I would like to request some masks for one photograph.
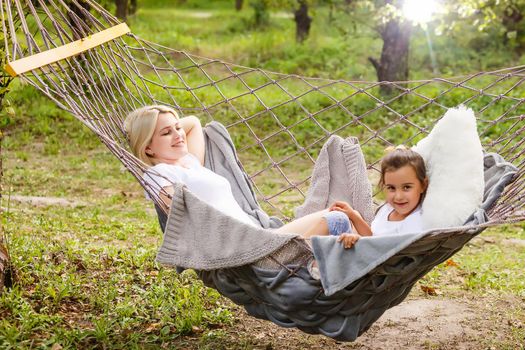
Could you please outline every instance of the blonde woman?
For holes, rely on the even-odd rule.
[[[144,180],[161,193],[161,188],[173,196],[173,182],[182,182],[199,198],[225,214],[251,225],[256,225],[237,203],[234,197],[228,180],[203,166],[205,155],[205,143],[201,125],[199,119],[193,116],[179,118],[177,112],[170,108],[160,105],[142,107],[130,113],[125,120],[125,129],[128,135],[132,151],[140,160],[151,166],[144,174]],[[334,205],[329,209],[317,212],[295,220],[279,228],[277,232],[295,233],[307,238],[313,235],[339,235],[351,231],[351,221],[360,233],[359,227],[367,224],[359,213],[345,206],[345,212],[337,210],[338,206]],[[347,233],[338,238],[346,248],[352,247],[361,235],[355,233]],[[168,205],[172,202],[167,195],[161,195],[162,200]]]

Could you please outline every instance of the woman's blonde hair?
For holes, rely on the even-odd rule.
[[[170,113],[179,119],[177,112],[171,108],[161,105],[152,105],[137,109],[128,114],[124,122],[124,126],[129,142],[132,151],[135,156],[148,165],[152,166],[156,164],[153,158],[146,153],[146,149],[149,145],[153,136],[157,122],[159,114],[164,113]]]

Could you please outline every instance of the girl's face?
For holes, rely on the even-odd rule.
[[[186,135],[180,124],[179,120],[172,113],[160,113],[157,122],[150,144],[146,148],[146,154],[156,159],[156,163],[177,164],[181,158],[188,154],[188,150],[186,142]]]
[[[390,218],[393,221],[399,221],[405,219],[419,204],[422,194],[426,191],[427,181],[423,183],[419,180],[413,167],[409,165],[407,165],[395,170],[386,172],[384,176],[384,189],[386,196],[386,200],[394,209]]]

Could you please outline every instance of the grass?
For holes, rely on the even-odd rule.
[[[154,212],[136,181],[87,129],[32,88],[16,81],[8,97],[15,111],[14,115],[3,114],[1,124],[6,135],[3,142],[2,223],[16,273],[15,285],[0,295],[0,348],[52,348],[56,343],[65,349],[89,348],[118,349],[172,347],[189,341],[189,345],[214,348],[227,343],[227,331],[235,320],[231,303],[205,287],[190,270],[180,274],[156,264],[154,258],[162,236]],[[310,38],[303,44],[293,43],[293,24],[289,18],[272,15],[270,27],[265,30],[253,29],[250,10],[235,13],[230,2],[188,2],[175,8],[168,0],[139,2],[139,13],[129,21],[134,32],[147,39],[207,56],[281,72],[324,77],[373,80],[376,75],[366,59],[380,54],[380,43],[369,28],[359,24],[345,35],[335,26],[329,25],[325,8],[317,10]],[[516,301],[515,307],[506,310],[509,319],[525,322],[524,248],[508,239],[525,240],[524,225],[514,225],[487,230],[482,236],[453,257],[453,261],[436,268],[420,282],[451,298],[471,297],[491,301],[508,298]],[[467,30],[459,41],[450,42],[451,37],[436,37],[435,47],[442,72],[451,75],[521,62],[513,53],[491,45],[481,58],[467,46],[476,33]],[[430,70],[423,33],[415,33],[411,55],[412,78],[428,77]],[[502,349],[523,343],[525,329],[510,324],[504,336],[488,338],[485,345]],[[292,181],[303,179],[311,172],[311,162],[305,153],[281,165]],[[13,195],[63,197],[73,201],[73,207],[36,206],[10,199]],[[273,194],[288,184],[272,169],[253,179],[262,193]],[[253,146],[240,156],[245,167],[252,174],[270,163],[262,149]],[[281,135],[268,144],[267,152],[278,162],[297,147]],[[319,129],[308,119],[293,130],[300,146],[320,138]],[[287,216],[303,200],[296,192],[288,192],[272,202]],[[335,110],[317,120],[328,130],[336,130],[345,117],[342,112]],[[302,120],[298,108],[285,106],[280,110],[283,124],[287,126]],[[376,103],[365,96],[356,96],[351,102],[356,114],[365,113]],[[262,138],[276,129],[271,118],[261,118],[252,124]],[[406,127],[388,129],[384,135],[394,142],[414,136]],[[368,116],[366,122],[375,128],[397,116],[381,111]],[[328,106],[321,95],[311,95],[303,103],[313,112]],[[237,146],[247,146],[251,141],[242,126],[232,131]],[[415,97],[392,106],[394,110],[405,113],[418,104]],[[279,104],[280,92],[269,89],[259,94],[270,104]],[[381,155],[382,145],[372,143],[365,148],[368,161]],[[238,101],[238,107],[248,113],[259,107],[247,99]],[[354,126],[347,132],[366,140],[367,128]],[[347,87],[335,86],[330,93],[341,98],[350,93]],[[428,124],[433,112],[415,116],[419,124]],[[228,111],[218,110],[217,119],[231,122],[232,116]],[[199,97],[211,103],[216,96],[202,90]],[[507,130],[500,126],[487,132],[487,137]],[[453,92],[445,103],[453,103],[462,96]],[[424,90],[428,96],[439,96],[439,88]],[[510,107],[502,102],[494,106],[498,113]],[[235,85],[228,93],[235,95],[243,88]],[[290,90],[301,91],[302,86],[290,84]],[[250,342],[235,345],[250,349]],[[315,159],[319,146],[309,153]],[[479,99],[479,109],[488,102]],[[200,78],[188,76],[189,81]]]

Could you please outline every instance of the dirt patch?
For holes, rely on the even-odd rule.
[[[520,247],[524,247],[525,249],[525,239],[512,238],[510,239],[506,239],[502,242],[504,245]]]
[[[368,332],[361,336],[356,343],[363,348],[378,349],[391,349],[395,348],[412,349],[420,349],[426,346],[445,344],[453,344],[461,348],[461,341],[479,336],[479,331],[471,327],[476,317],[474,307],[465,303],[452,300],[439,300],[417,299],[407,301],[387,311],[371,328]]]
[[[281,328],[268,321],[259,320],[247,315],[241,307],[235,307],[237,319],[234,325],[225,329],[226,337],[219,342],[207,341],[206,348],[238,349],[310,349],[316,350],[349,349],[371,350],[396,349],[497,349],[502,347],[490,345],[505,342],[507,348],[520,349],[520,341],[513,340],[510,322],[518,322],[507,314],[500,311],[520,301],[504,300],[436,299],[423,299],[419,298],[406,301],[388,311],[364,334],[354,342],[339,342],[323,336],[306,334],[296,329]],[[194,348],[188,343],[184,344],[189,348]],[[203,348],[201,342],[196,348]]]
[[[204,11],[193,11],[191,12],[185,13],[186,16],[193,18],[204,19],[209,18],[213,16],[213,13]]]
[[[28,196],[12,195],[8,198],[12,201],[29,204],[33,206],[43,207],[48,206],[78,207],[86,206],[86,203],[79,201],[69,199],[65,198],[55,197],[42,197]]]

